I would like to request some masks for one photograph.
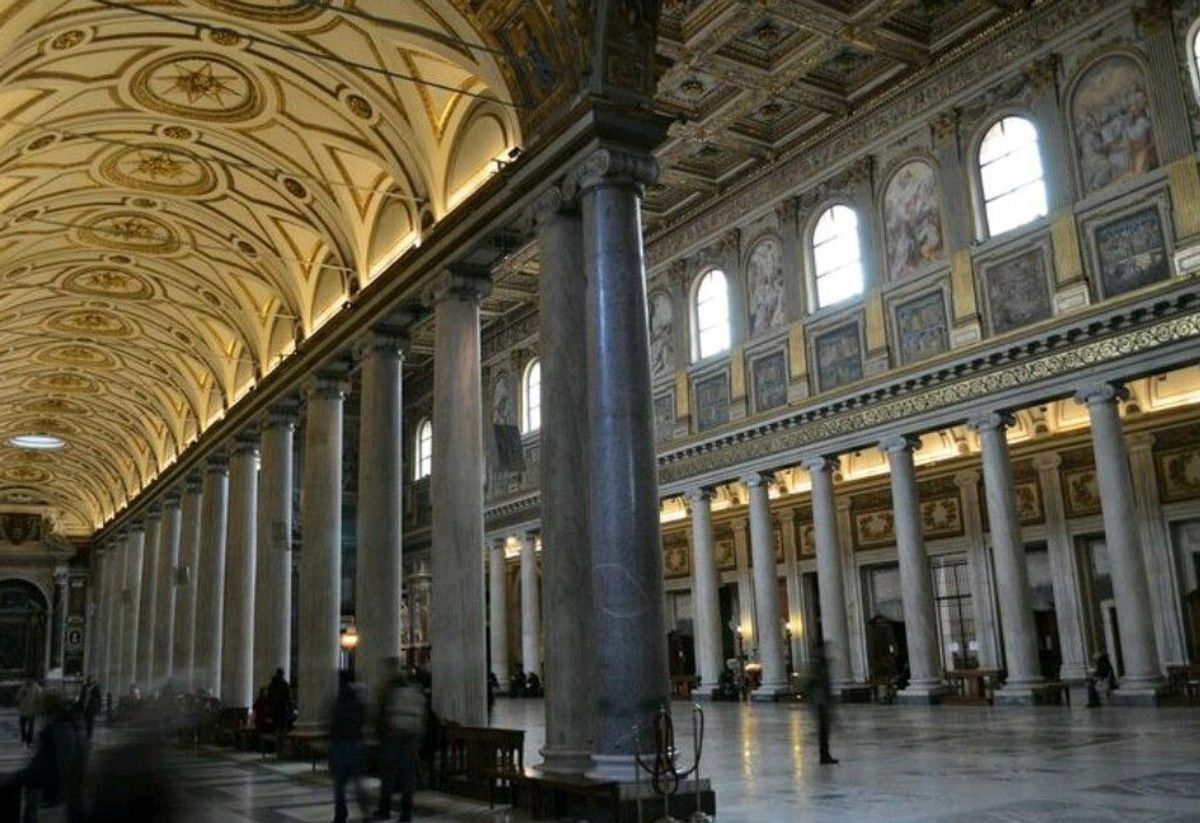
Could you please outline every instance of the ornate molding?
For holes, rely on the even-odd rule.
[[[967,427],[980,434],[983,430],[997,429],[1002,431],[1015,424],[1015,420],[1012,414],[1007,412],[989,412],[974,416],[967,421]]]

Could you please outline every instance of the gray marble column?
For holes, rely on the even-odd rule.
[[[1081,390],[1076,396],[1078,401],[1086,404],[1089,414],[1102,514],[1124,666],[1120,694],[1122,700],[1152,699],[1162,682],[1151,612],[1148,587],[1131,477],[1129,459],[1118,410],[1118,401],[1128,396],[1123,387],[1101,384]]]
[[[981,474],[975,469],[964,469],[954,474],[953,479],[958,488],[962,507],[962,523],[971,596],[971,607],[975,623],[977,665],[984,668],[1003,668],[999,622],[993,591],[992,565],[991,554],[984,536],[983,519],[983,504],[980,496]]]
[[[487,725],[484,584],[480,550],[483,545],[483,462],[479,303],[491,288],[484,272],[457,267],[443,273],[433,290],[435,325],[432,496],[432,556],[431,653],[434,709],[442,719],[473,726]]]
[[[662,554],[659,527],[659,500],[651,391],[644,263],[640,210],[641,186],[657,177],[652,155],[607,148],[596,151],[586,162],[581,174],[586,310],[590,496],[592,561],[595,607],[593,692],[597,707],[593,775],[633,783],[635,753],[650,751],[650,741],[633,739],[634,725],[648,729],[657,710],[669,702]]]
[[[155,581],[156,588],[153,669],[152,681],[160,687],[173,678],[173,644],[175,609],[175,597],[174,574],[179,561],[181,525],[181,500],[178,491],[171,491],[165,495],[158,542],[158,559]]]
[[[291,407],[276,406],[268,412],[261,429],[261,466],[259,482],[254,628],[254,684],[269,683],[277,669],[282,669],[286,678],[290,678],[292,601],[292,551],[294,444],[295,413]]]
[[[247,432],[237,439],[231,451],[229,466],[230,475],[222,629],[221,662],[221,699],[226,708],[249,710],[252,705],[256,686],[261,687],[268,683],[253,683],[253,655],[257,530],[258,477],[258,438]]]
[[[120,693],[121,685],[123,632],[125,559],[128,540],[127,534],[119,534],[110,547],[110,594],[105,609],[105,620],[107,640],[105,655],[105,678],[104,689],[115,696]]]
[[[545,621],[543,657],[546,695],[546,744],[542,751],[544,770],[555,773],[582,773],[591,767],[594,705],[591,698],[593,597],[588,505],[587,349],[586,344],[585,282],[582,257],[582,224],[578,211],[564,205],[557,188],[540,197],[535,219],[541,255],[539,283],[541,368],[542,372],[540,458],[539,466],[543,548],[543,599],[548,610],[553,610],[553,619]]]
[[[809,661],[807,633],[810,625],[804,616],[805,596],[799,561],[800,552],[797,513],[796,509],[790,508],[777,512],[776,519],[782,543],[786,596],[787,630],[787,646],[791,655],[791,664],[793,672],[799,672]]]
[[[97,618],[93,631],[97,632],[97,645],[95,669],[95,677],[103,692],[109,691],[111,656],[115,647],[114,636],[114,628],[110,621],[113,603],[117,598],[115,569],[119,566],[114,541],[110,540],[102,547],[101,556],[100,587],[96,610]]]
[[[520,573],[522,648],[522,666],[526,673],[536,673],[541,677],[540,601],[538,563],[536,549],[536,534],[530,531],[522,534],[520,538]]]
[[[227,531],[229,478],[227,461],[224,455],[211,457],[204,469],[201,513],[200,544],[197,562],[194,638],[193,685],[219,696],[221,681],[223,610]]]
[[[324,728],[329,720],[326,713],[335,693],[339,656],[341,593],[341,564],[344,384],[339,375],[326,375],[313,381],[307,390],[304,435],[301,548],[299,576],[298,698],[299,708],[298,726],[309,730]]]
[[[138,614],[138,639],[135,680],[146,695],[153,693],[153,659],[156,612],[157,576],[161,514],[161,505],[156,502],[150,506],[144,525],[144,545],[139,585],[140,591]]]
[[[190,474],[185,481],[181,509],[180,548],[178,566],[175,572],[175,610],[173,648],[173,671],[181,686],[191,689],[194,685],[194,649],[198,560],[201,534],[202,482],[199,474]]]
[[[397,329],[379,328],[370,332],[359,348],[361,387],[357,524],[356,623],[359,638],[355,659],[358,681],[373,690],[382,674],[382,659],[401,656],[402,528],[402,368],[404,339]]]
[[[489,584],[489,616],[491,667],[503,691],[508,688],[510,677],[508,647],[508,620],[506,583],[505,578],[506,542],[503,538],[493,542],[488,552]]]
[[[850,647],[841,546],[838,534],[836,494],[833,475],[839,468],[839,460],[834,457],[819,456],[804,461],[804,466],[810,475],[815,546],[817,559],[818,589],[821,619],[821,635],[825,645],[831,684],[838,691],[851,683],[850,664]]]
[[[1043,682],[1040,666],[1025,548],[1022,536],[1011,462],[1005,431],[1013,422],[1008,414],[987,414],[973,418],[968,424],[980,436],[985,492],[1005,654],[1006,682],[996,699],[1001,702],[1032,702],[1034,688]]]
[[[782,612],[779,606],[777,565],[775,547],[775,538],[770,509],[768,492],[770,476],[752,474],[741,478],[749,491],[750,544],[753,564],[753,579],[756,609],[756,644],[762,669],[761,687],[753,694],[755,699],[773,700],[789,691],[780,626]]]
[[[122,622],[122,663],[120,685],[121,694],[132,684],[137,683],[139,646],[140,637],[139,624],[141,609],[142,587],[142,571],[145,549],[145,525],[139,522],[131,527],[126,550],[124,605],[124,614]]]
[[[1060,680],[1078,687],[1079,696],[1086,697],[1081,687],[1089,672],[1083,628],[1084,622],[1080,593],[1077,557],[1067,522],[1060,473],[1061,456],[1052,452],[1045,452],[1034,456],[1033,462],[1038,474],[1045,515],[1048,553],[1051,569],[1056,621],[1062,658],[1062,662],[1058,675]]]
[[[935,702],[945,693],[937,638],[936,617],[930,569],[922,529],[922,519],[913,453],[920,445],[920,439],[898,436],[883,440],[878,447],[886,453],[889,462],[895,526],[910,672],[909,686],[900,693],[900,699],[915,702]]]
[[[699,690],[709,695],[715,689],[723,668],[721,622],[719,596],[719,580],[715,555],[715,542],[712,523],[711,506],[712,493],[707,487],[690,490],[687,496],[692,516],[692,562],[694,629],[697,669],[700,679]]]

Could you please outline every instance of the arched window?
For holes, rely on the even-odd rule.
[[[432,423],[428,418],[418,424],[415,440],[415,479],[419,480],[431,476],[432,466],[432,452],[433,440]]]
[[[541,426],[541,369],[540,360],[535,359],[529,363],[526,369],[523,385],[524,409],[523,431],[528,434],[539,430]]]
[[[988,235],[995,236],[1029,223],[1047,213],[1046,194],[1036,128],[1029,120],[1011,115],[996,122],[986,133],[980,145],[978,158],[980,178]]]
[[[695,350],[696,358],[701,360],[726,351],[730,348],[730,318],[728,284],[726,275],[718,269],[712,269],[702,276],[695,293]]]
[[[812,248],[814,271],[814,283],[817,308],[822,308],[862,294],[864,286],[864,279],[857,213],[852,209],[840,204],[828,208],[816,222],[812,237]]]

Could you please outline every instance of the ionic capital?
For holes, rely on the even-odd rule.
[[[163,506],[165,510],[175,509],[179,509],[181,505],[181,492],[179,488],[175,488],[165,492],[163,499]]]
[[[326,372],[320,372],[310,377],[305,386],[305,397],[309,401],[324,399],[333,400],[343,400],[349,388],[344,372],[340,370],[331,370]]]
[[[490,274],[486,268],[465,264],[454,264],[441,272],[433,279],[426,292],[426,302],[433,305],[449,300],[479,303],[491,293],[492,284]]]
[[[1058,453],[1054,452],[1044,452],[1035,455],[1032,459],[1033,466],[1040,472],[1056,472],[1061,465],[1062,459]]]
[[[360,362],[372,356],[392,357],[403,361],[405,351],[409,344],[409,338],[406,330],[395,326],[386,325],[374,326],[355,342],[353,354],[356,360]]]
[[[1130,395],[1128,389],[1118,383],[1101,383],[1084,387],[1076,391],[1075,396],[1076,402],[1090,406],[1109,404],[1115,404],[1120,401],[1127,400]]]
[[[744,475],[740,478],[740,482],[749,489],[761,487],[767,488],[774,479],[774,474],[771,472],[751,472]]]
[[[1131,452],[1151,452],[1156,442],[1156,435],[1150,431],[1140,431],[1127,435],[1126,440],[1128,447]]]
[[[840,460],[834,456],[818,455],[806,458],[802,460],[802,464],[806,471],[811,475],[819,473],[824,473],[831,476],[840,469]]]
[[[198,471],[192,471],[186,477],[184,483],[184,490],[186,494],[193,495],[198,495],[202,493],[202,474]]]
[[[980,473],[974,469],[967,469],[958,472],[953,475],[953,480],[958,488],[966,490],[977,490],[980,479]]]
[[[160,521],[162,516],[162,504],[158,501],[153,501],[147,508],[145,518],[145,522],[148,523],[152,522],[156,523]]]
[[[293,430],[297,421],[297,409],[293,404],[289,403],[272,404],[262,418],[260,426],[263,431],[285,427]]]
[[[228,475],[228,457],[226,453],[222,452],[218,452],[208,456],[204,468],[204,474],[217,474]]]
[[[714,495],[712,489],[708,487],[700,486],[687,490],[684,495],[689,507],[693,509],[698,505],[709,506]]]
[[[656,181],[659,173],[658,164],[652,154],[606,147],[595,150],[584,162],[576,173],[580,191],[585,193],[593,189],[604,186],[631,186],[639,189]]]
[[[1002,431],[1015,424],[1015,420],[1012,414],[1007,412],[988,412],[979,414],[968,419],[967,427],[979,434],[984,430],[997,430]]]
[[[907,435],[895,435],[882,439],[878,444],[878,448],[887,454],[896,454],[904,452],[914,452],[920,449],[921,445],[921,441],[919,437]]]
[[[233,457],[244,457],[258,453],[260,446],[260,439],[257,432],[252,429],[245,430],[236,435],[230,448],[230,455]]]

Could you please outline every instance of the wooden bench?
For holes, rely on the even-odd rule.
[[[601,806],[601,819],[619,819],[619,793],[618,784],[612,781],[601,781],[577,775],[554,775],[534,770],[525,770],[521,783],[521,791],[527,795],[533,819],[559,819],[569,815],[573,817],[592,816],[596,805]]]
[[[515,804],[519,783],[524,776],[523,754],[524,730],[461,726],[447,723],[442,730],[437,785],[438,790],[480,799],[486,796],[490,806],[494,806],[497,791],[507,791],[509,804]]]

